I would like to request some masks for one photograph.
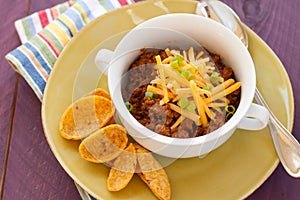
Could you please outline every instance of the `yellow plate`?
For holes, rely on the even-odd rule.
[[[105,77],[101,76],[93,61],[96,53],[101,48],[113,49],[126,32],[145,20],[162,14],[178,12],[193,13],[197,3],[193,1],[172,0],[162,1],[148,1],[134,4],[108,13],[94,20],[75,36],[60,56],[53,70],[46,86],[42,110],[42,118],[45,135],[52,150],[57,159],[68,174],[84,189],[98,199],[156,199],[144,183],[136,175],[124,190],[114,193],[108,192],[106,188],[106,181],[109,168],[101,164],[92,164],[82,159],[78,152],[79,142],[66,141],[59,135],[58,128],[60,118],[66,108],[76,99],[100,85],[106,87]],[[278,161],[268,129],[258,131],[245,131],[237,130],[231,138],[221,147],[203,158],[180,159],[172,163],[165,168],[169,176],[172,189],[172,199],[241,199],[249,195],[265,181],[277,166]],[[286,72],[280,61],[273,52],[255,33],[248,29],[250,46],[250,52],[255,63],[257,72],[257,86],[278,118],[288,129],[292,128],[294,112],[294,103],[291,85]]]

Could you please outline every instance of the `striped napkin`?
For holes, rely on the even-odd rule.
[[[63,13],[77,1],[74,0],[72,1],[68,1],[64,3],[56,5],[56,6],[31,14],[31,15],[18,20],[15,23],[15,27],[22,43],[23,44],[28,41],[28,40],[34,36],[44,28],[55,19]]]
[[[34,13],[15,22],[15,27],[22,43],[18,48],[8,53],[5,57],[10,64],[17,72],[21,74],[34,91],[38,98],[42,101],[44,89],[50,73],[55,63],[63,49],[76,33],[80,31],[84,26],[99,16],[111,10],[134,3],[134,0],[71,0],[66,2],[44,10]],[[76,186],[80,194],[83,199],[94,200],[95,199],[75,183]]]
[[[20,73],[31,87],[39,99],[42,101],[44,89],[50,73],[55,63],[63,49],[76,33],[80,31],[84,26],[99,16],[111,10],[130,4],[134,3],[134,0],[71,0],[48,9],[42,10],[15,22],[15,26],[20,38],[22,45],[12,51],[5,56],[6,59],[15,70]]]

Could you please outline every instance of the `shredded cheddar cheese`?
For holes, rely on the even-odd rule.
[[[160,56],[156,56],[156,60],[158,68],[159,75],[162,83],[163,91],[164,96],[162,100],[164,101],[161,102],[161,106],[162,105],[168,102],[169,101],[168,94],[168,90],[166,86],[166,84],[164,72],[162,65],[161,59]]]
[[[214,120],[216,116],[216,112],[221,112],[221,108],[228,106],[229,100],[225,97],[241,87],[241,82],[237,82],[233,79],[229,79],[225,81],[217,71],[216,67],[209,57],[205,57],[204,51],[200,51],[196,56],[194,49],[191,48],[187,51],[181,51],[166,49],[165,52],[167,56],[163,61],[159,55],[155,57],[156,59],[158,75],[147,88],[147,92],[159,95],[163,97],[160,102],[161,105],[168,104],[173,111],[182,114],[172,126],[171,129],[176,129],[185,118],[193,120],[197,126],[207,127],[210,120]]]

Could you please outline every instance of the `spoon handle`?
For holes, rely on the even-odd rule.
[[[282,124],[276,117],[272,112],[265,101],[257,88],[256,87],[255,95],[255,99],[257,103],[267,108],[270,113],[269,127],[270,131],[274,144],[278,156],[283,166],[287,172],[287,173],[296,178],[300,178],[300,145],[296,139]]]

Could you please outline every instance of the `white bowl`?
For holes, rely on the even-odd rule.
[[[130,135],[139,143],[151,151],[160,155],[175,158],[185,158],[205,155],[218,147],[228,140],[235,130],[237,128],[249,130],[258,130],[263,128],[267,125],[269,114],[265,108],[253,103],[252,102],[254,95],[256,84],[256,78],[254,64],[248,51],[239,39],[228,29],[222,25],[212,20],[193,14],[167,14],[149,20],[139,25],[128,33],[121,41],[113,52],[106,50],[100,50],[96,58],[96,63],[100,70],[105,71],[107,66],[103,63],[108,62],[108,84],[111,96],[120,120],[127,130]],[[192,44],[195,42],[199,43],[208,50],[221,56],[223,61],[234,70],[236,79],[242,83],[240,103],[233,117],[221,127],[214,131],[206,135],[193,138],[172,138],[158,134],[143,126],[131,115],[122,98],[120,81],[132,62],[136,59],[142,48],[150,48],[152,47],[164,49],[172,45],[182,45],[182,38],[187,39]]]

